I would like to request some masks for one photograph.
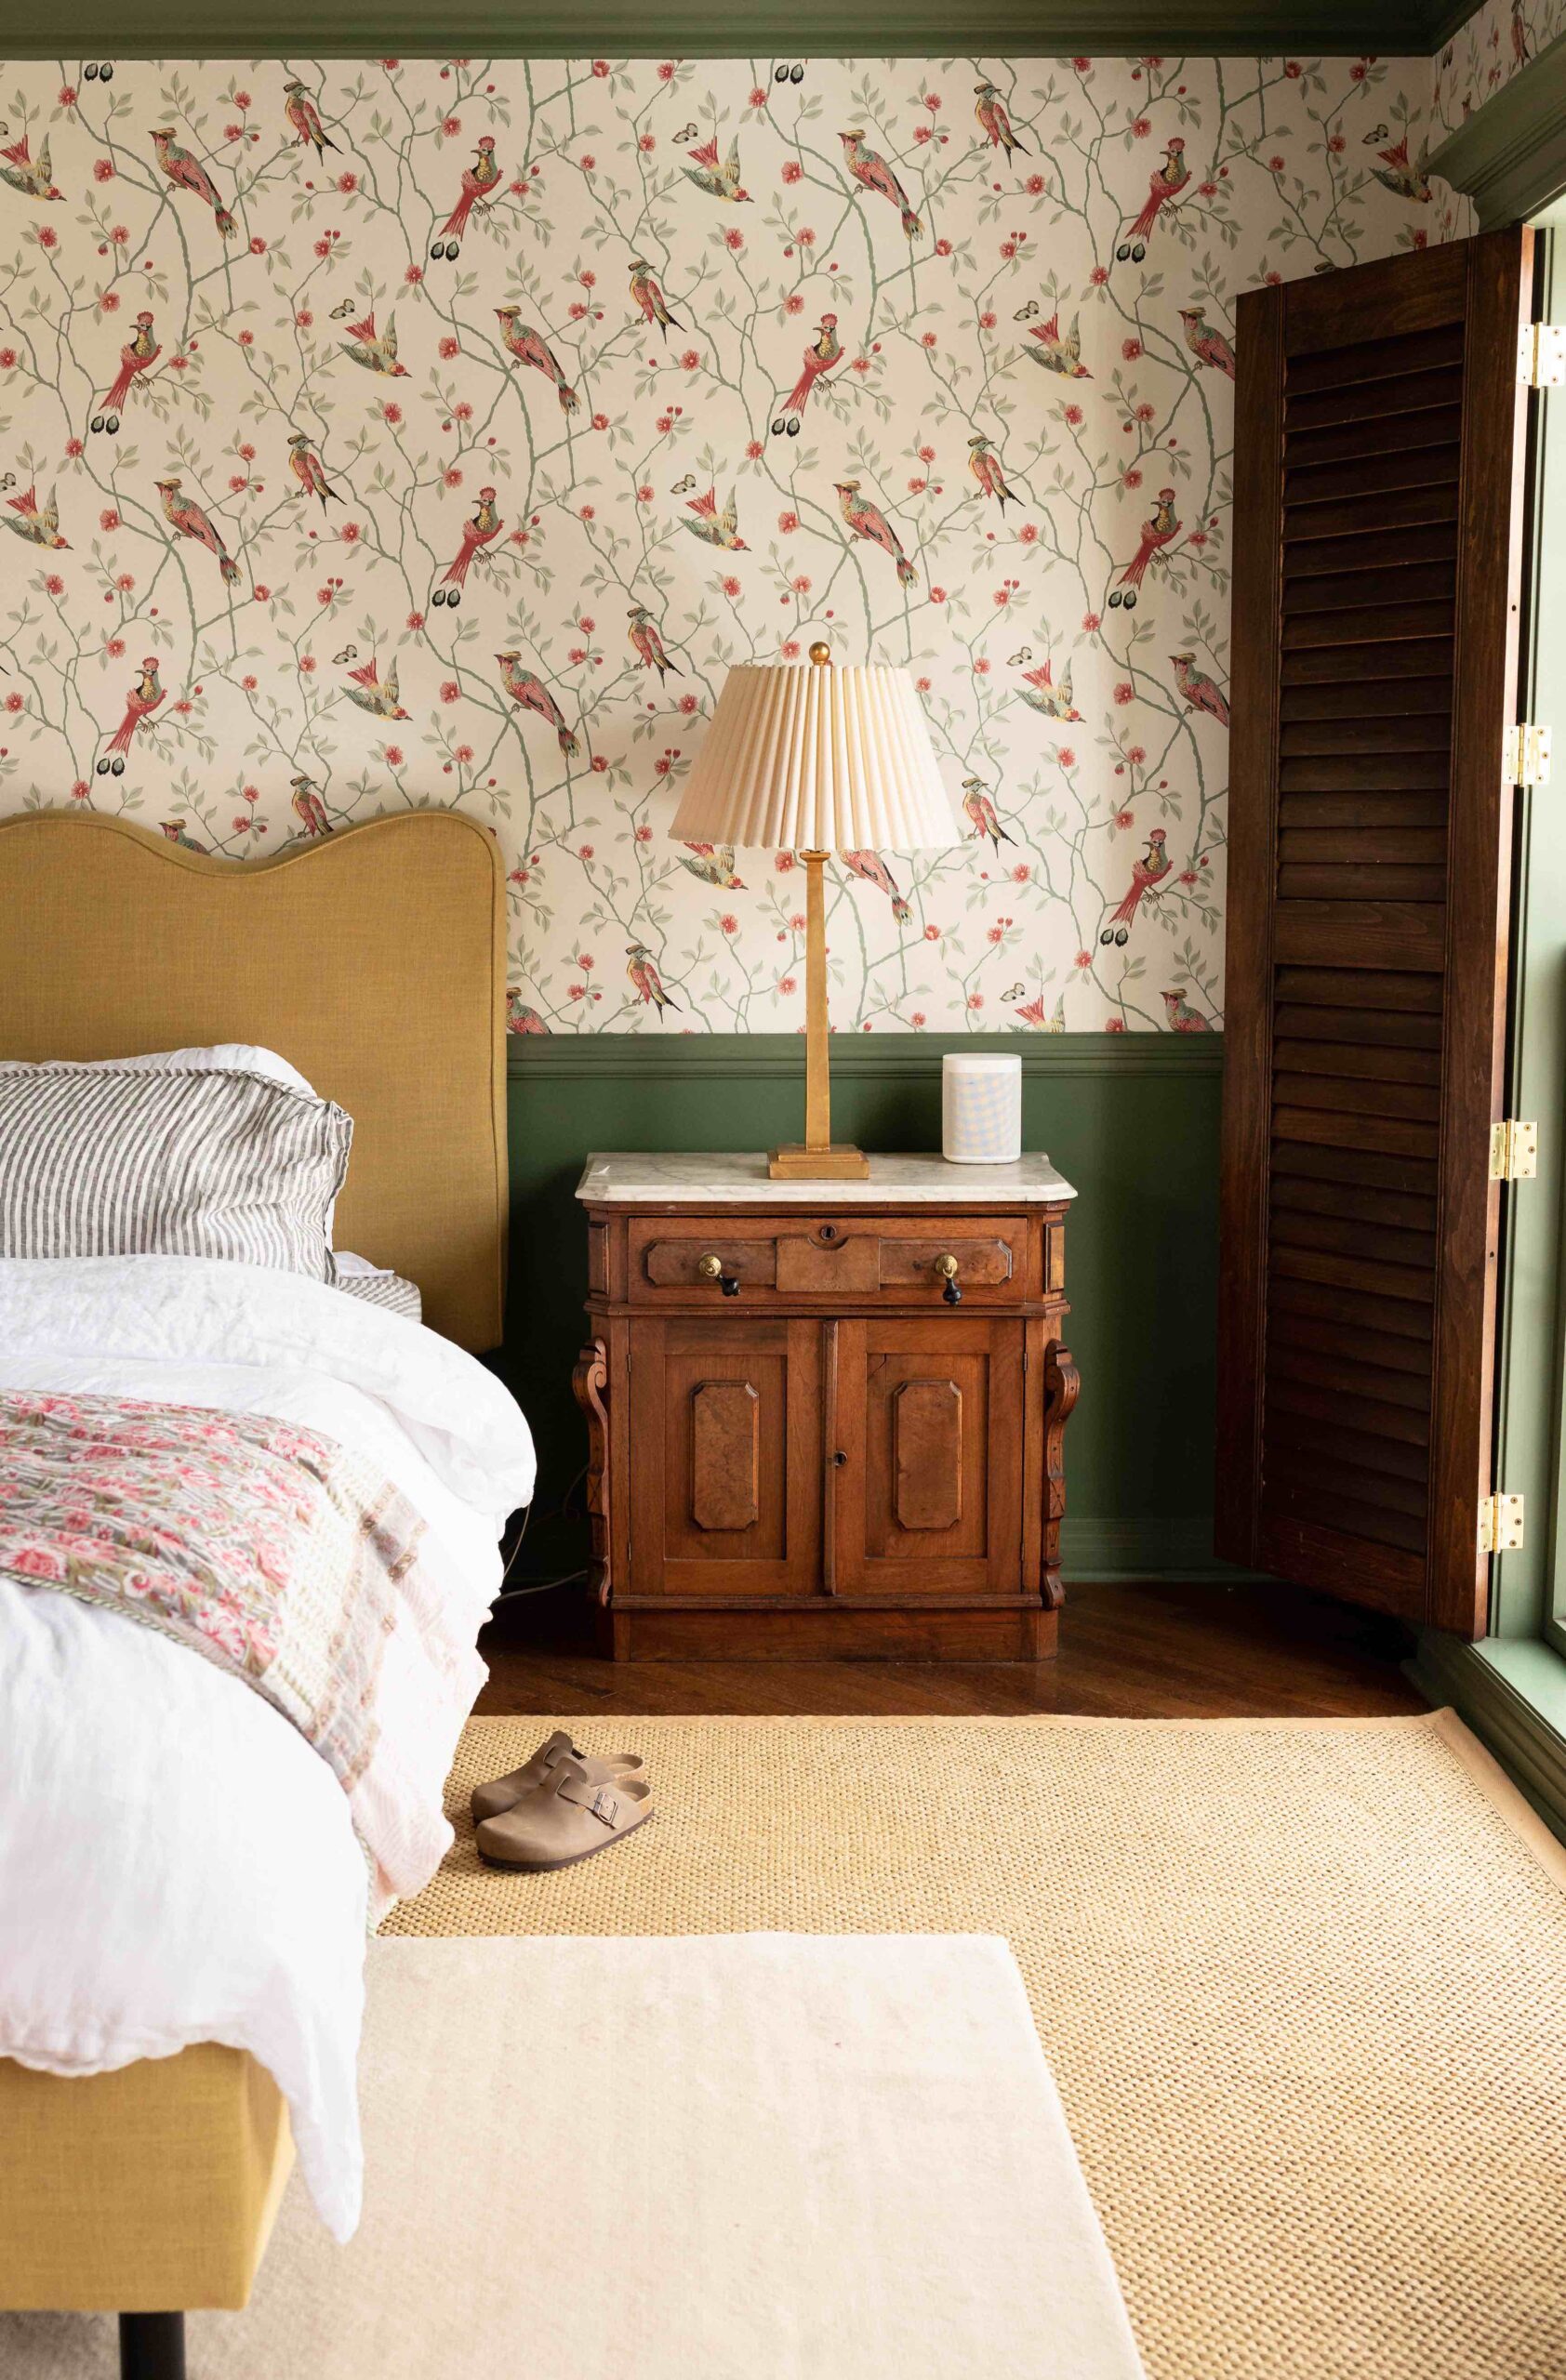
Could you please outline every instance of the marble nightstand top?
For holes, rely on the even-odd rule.
[[[1052,1204],[1074,1198],[1076,1193],[1042,1153],[1027,1154],[1012,1163],[989,1165],[949,1163],[936,1155],[869,1155],[870,1177],[864,1181],[779,1181],[769,1178],[765,1153],[594,1153],[589,1156],[576,1196],[592,1205],[697,1201],[763,1203],[783,1206],[985,1205]]]

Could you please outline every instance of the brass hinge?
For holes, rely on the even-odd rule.
[[[1524,1542],[1524,1500],[1523,1496],[1500,1493],[1481,1499],[1479,1509],[1478,1545],[1480,1553],[1489,1554],[1522,1549]]]
[[[1506,1120],[1492,1125],[1488,1178],[1495,1183],[1534,1178],[1537,1173],[1538,1128],[1535,1121]]]
[[[1546,389],[1566,385],[1566,324],[1531,324],[1519,335],[1519,383],[1531,389]]]
[[[1551,730],[1549,726],[1522,721],[1508,728],[1504,740],[1502,783],[1523,787],[1538,786],[1549,783],[1551,757]]]

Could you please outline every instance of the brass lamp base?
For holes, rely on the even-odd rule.
[[[769,1177],[776,1180],[806,1181],[869,1180],[869,1163],[862,1152],[853,1144],[836,1144],[815,1148],[794,1144],[775,1149],[769,1155]]]

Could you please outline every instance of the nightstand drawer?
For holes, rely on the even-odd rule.
[[[799,1297],[854,1300],[883,1297],[901,1302],[941,1302],[948,1280],[937,1261],[954,1256],[959,1290],[989,1303],[1017,1303],[1029,1294],[1029,1223],[1024,1216],[986,1217],[977,1230],[971,1213],[957,1223],[936,1217],[884,1216],[790,1217],[787,1222],[737,1219],[632,1221],[629,1227],[628,1292],[631,1302],[662,1304],[697,1298],[768,1303]]]

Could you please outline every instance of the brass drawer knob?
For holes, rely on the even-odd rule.
[[[955,1254],[946,1251],[936,1258],[934,1267],[936,1274],[944,1279],[943,1301],[954,1306],[961,1302],[962,1291],[958,1282],[959,1260]]]
[[[705,1280],[718,1282],[724,1297],[737,1297],[741,1284],[737,1276],[725,1273],[722,1258],[716,1252],[707,1252],[699,1258],[697,1268],[698,1275]]]

